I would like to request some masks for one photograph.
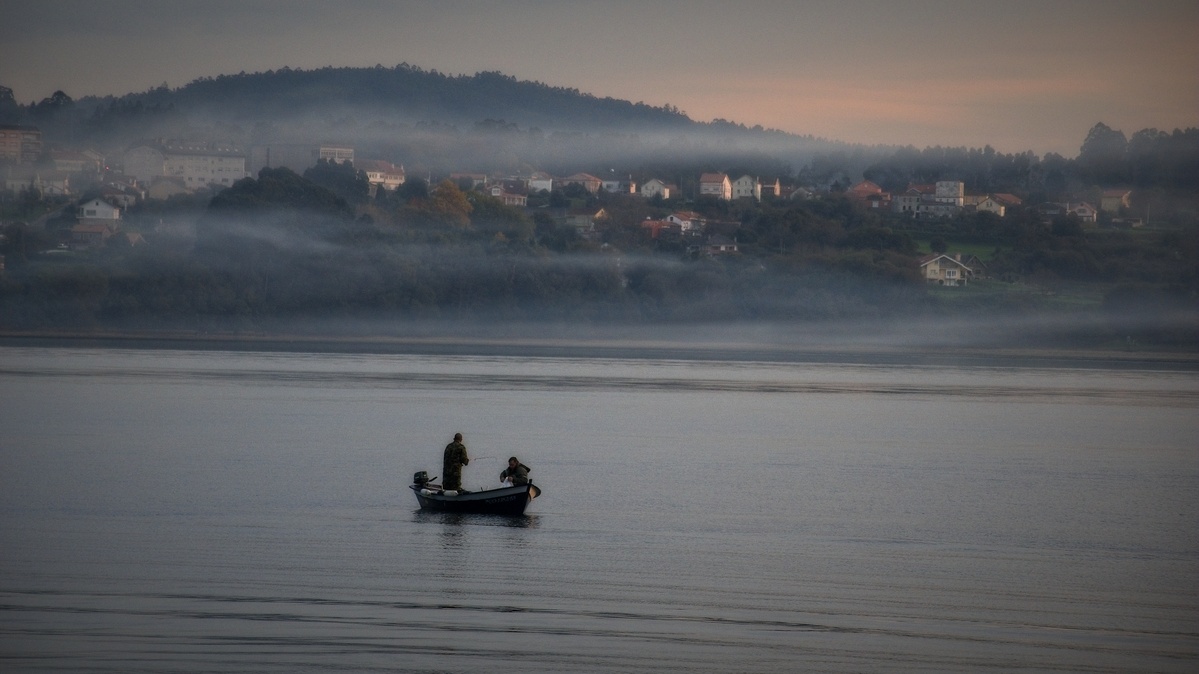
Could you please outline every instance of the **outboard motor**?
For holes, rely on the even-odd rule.
[[[419,487],[423,487],[430,482],[426,471],[420,471],[413,474],[413,484]]]

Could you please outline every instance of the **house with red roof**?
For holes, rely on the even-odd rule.
[[[853,185],[847,190],[845,194],[848,198],[861,201],[871,196],[880,195],[885,192],[880,186],[873,182],[868,180],[864,180]]]
[[[666,217],[666,221],[678,225],[682,231],[686,231],[702,229],[706,221],[700,214],[693,211],[681,211],[670,214]]]

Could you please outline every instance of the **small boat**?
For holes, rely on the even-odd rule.
[[[478,491],[464,491],[446,490],[430,481],[425,470],[414,474],[413,484],[409,485],[415,494],[422,510],[458,513],[490,514],[514,516],[522,515],[529,504],[541,494],[541,489],[532,483]]]

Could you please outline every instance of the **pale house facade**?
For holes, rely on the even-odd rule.
[[[976,209],[978,211],[992,213],[1000,217],[1004,217],[1006,212],[1006,206],[995,198],[988,196],[977,204]]]
[[[960,208],[964,205],[964,200],[965,194],[964,187],[964,183],[960,181],[938,181],[935,185],[934,200],[939,203],[945,203],[954,205]]]
[[[1082,222],[1089,223],[1094,223],[1097,221],[1098,211],[1087,202],[1071,202],[1067,204],[1067,211],[1077,216]]]
[[[726,174],[722,173],[703,173],[700,178],[700,187],[699,192],[700,196],[713,196],[722,200],[731,200],[732,196],[732,183]]]
[[[705,223],[704,219],[697,213],[690,211],[679,211],[671,214],[667,216],[666,221],[679,226],[681,232],[685,232],[693,230],[698,230],[702,229]]]
[[[528,191],[535,194],[541,191],[551,192],[553,188],[553,178],[549,174],[542,172],[535,172],[528,180]]]
[[[731,199],[751,198],[758,201],[761,201],[762,187],[761,183],[757,178],[746,175],[743,176],[731,182]]]
[[[625,179],[616,179],[602,180],[601,189],[608,193],[621,194],[637,194],[636,184],[630,177]]]
[[[962,262],[960,255],[952,256],[944,254],[935,254],[926,257],[920,264],[921,273],[927,282],[948,286],[966,285],[968,281],[973,275],[972,270]]]
[[[656,196],[660,196],[664,199],[671,199],[671,186],[656,178],[647,181],[641,186],[640,191],[641,196],[647,198],[652,198]]]
[[[564,186],[572,184],[578,184],[584,187],[587,192],[594,194],[600,190],[603,183],[602,180],[592,175],[584,173],[577,173],[565,178],[561,181]]]
[[[247,177],[245,156],[233,150],[197,150],[173,152],[168,153],[164,165],[165,175],[182,179],[186,187],[191,190],[205,188],[211,185],[227,187],[237,181]]]
[[[77,217],[81,223],[92,224],[109,224],[114,225],[121,220],[121,209],[101,198],[95,198],[79,206],[77,210]]]
[[[165,176],[179,179],[188,190],[204,189],[212,185],[226,187],[247,176],[245,154],[234,148],[214,144],[180,145],[143,145],[132,148],[124,154],[124,172],[142,183],[149,184],[156,178]]]
[[[317,148],[317,159],[340,164],[347,162],[353,163],[355,151],[353,147],[340,145],[322,145]]]
[[[393,191],[405,183],[406,177],[405,172],[402,166],[397,166],[391,162],[380,160],[364,160],[355,166],[365,173],[369,184],[372,186],[372,190],[380,188],[389,191]]]

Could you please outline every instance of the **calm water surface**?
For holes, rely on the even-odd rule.
[[[1199,664],[1199,375],[1189,372],[599,359],[336,355],[2,348],[0,359],[0,671],[159,672],[442,671],[621,672],[978,671],[1194,672]],[[507,456],[517,453],[546,492],[522,519],[421,514],[406,485],[415,470],[440,474],[440,450],[460,430],[475,460],[464,471],[468,488],[492,486]]]

